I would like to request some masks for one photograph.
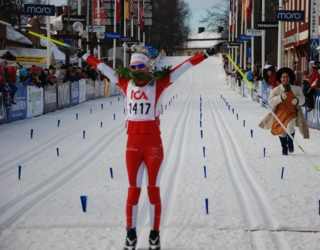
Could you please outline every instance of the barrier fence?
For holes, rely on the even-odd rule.
[[[250,86],[242,79],[240,85],[235,78],[236,77],[227,76],[227,82],[230,87],[235,91],[241,94],[241,96],[249,99],[256,102],[259,102],[262,106],[269,105],[268,100],[272,87],[266,84],[265,82],[261,81],[252,82],[252,84],[256,89],[259,94],[263,99],[263,101],[258,98],[258,94],[250,88]],[[316,89],[314,97],[315,101],[315,107],[312,111],[308,112],[306,107],[302,107],[303,112],[307,121],[308,125],[313,128],[320,129],[320,89]]]
[[[0,91],[0,124],[11,122],[37,116],[72,106],[77,105],[86,101],[103,97],[108,97],[118,95],[122,92],[114,83],[110,83],[107,79],[94,81],[90,79],[83,79],[73,82],[60,83],[52,86],[49,85],[42,88],[38,88],[34,86],[19,86],[15,96],[15,101],[17,104],[11,109],[7,109],[3,99],[3,95]]]

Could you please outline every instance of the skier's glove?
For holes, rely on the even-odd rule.
[[[215,46],[211,46],[213,47],[207,48],[204,52],[204,56],[207,58],[210,56],[214,55],[216,51],[216,50]]]
[[[286,99],[287,97],[288,96],[284,93],[282,94],[281,95],[281,99],[282,101]]]
[[[299,99],[295,97],[292,101],[292,105],[297,105],[299,103]]]
[[[82,58],[83,55],[87,53],[87,51],[82,49],[78,49],[77,52],[77,56],[78,58]]]

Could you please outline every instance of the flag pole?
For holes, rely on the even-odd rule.
[[[247,40],[245,40],[244,43],[244,70],[246,70],[247,66]],[[247,12],[246,5],[244,6],[245,12],[245,23],[244,27],[245,33],[244,31],[245,36],[247,32]]]
[[[97,9],[98,13],[97,14],[98,21],[97,23],[99,27],[100,25],[100,0],[96,0],[97,2]],[[101,49],[100,44],[100,40],[99,38],[97,39],[98,43],[98,58],[100,61],[101,55]]]
[[[140,14],[141,16],[140,9],[140,0],[138,0],[138,40],[140,43]]]
[[[117,19],[117,0],[115,0],[114,3],[114,33],[116,33],[117,27],[116,29]],[[117,68],[116,67],[116,39],[113,39],[113,69]]]
[[[145,16],[144,18],[144,15],[142,20],[144,22],[142,23],[143,29],[143,42],[145,46],[145,20],[144,21]],[[142,12],[143,16],[145,13],[144,14],[144,9],[145,3],[144,5],[144,0],[143,0],[143,4],[142,9],[143,11]]]
[[[254,56],[254,38],[252,35],[251,40],[251,68],[252,72],[254,68],[254,59],[255,61]],[[251,29],[253,29],[254,25],[254,0],[252,0],[251,18]]]
[[[264,30],[262,30],[262,42],[261,47],[262,45],[261,51],[262,55],[261,58],[262,62],[261,63],[262,69],[264,68],[265,64],[265,43],[266,31]],[[262,19],[261,19],[263,23],[265,20],[265,0],[262,0]]]
[[[241,42],[240,47],[240,68],[244,69],[243,68],[243,45]],[[243,33],[243,25],[244,11],[243,0],[241,6],[242,7],[241,16],[241,33],[240,35],[244,34]]]
[[[127,19],[126,21],[127,9],[126,11],[127,6],[126,1],[128,0],[124,0],[124,19],[123,17],[124,23],[124,37],[128,36],[127,35]],[[127,62],[126,58],[127,59],[126,55],[127,47],[127,43],[125,42],[124,41],[123,46],[124,52],[123,67],[126,67],[127,66]]]

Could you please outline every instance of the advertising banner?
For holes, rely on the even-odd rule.
[[[6,110],[5,105],[3,99],[3,95],[1,91],[0,94],[0,124],[8,122],[7,121]]]
[[[86,101],[86,81],[87,80],[81,79],[79,81],[79,103],[82,103]]]
[[[104,97],[105,85],[104,80],[101,80],[100,83],[100,92],[99,96],[102,97]]]
[[[311,111],[307,113],[307,122],[310,127],[320,129],[320,91],[318,88],[315,92],[314,99],[315,97],[315,108]]]
[[[86,84],[86,100],[89,100],[94,99],[95,95],[95,90],[94,81],[91,79],[87,79],[86,82],[87,86]]]
[[[71,97],[70,95],[71,99],[71,104],[72,106],[75,105],[79,104],[79,82],[77,81],[70,83],[71,87],[71,93],[70,91]]]
[[[95,83],[94,88],[95,86],[95,98],[99,98],[100,96],[100,80],[96,80]]]
[[[34,86],[27,86],[27,118],[38,116],[43,114],[43,88],[38,88]]]
[[[17,104],[13,106],[13,108],[8,110],[8,115],[7,120],[10,122],[14,121],[19,120],[25,119],[27,116],[27,87],[25,86],[19,86],[17,91],[15,95],[15,101]]]
[[[57,86],[56,84],[52,86],[50,85],[48,85],[44,86],[43,90],[44,94],[44,103],[43,114],[45,114],[49,112],[53,112],[57,110]]]
[[[58,83],[58,109],[62,109],[65,108],[70,107],[70,82],[65,82],[67,83]]]

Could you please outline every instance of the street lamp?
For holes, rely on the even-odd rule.
[[[80,22],[74,22],[72,26],[73,30],[77,33],[78,46],[81,50],[81,37],[79,40],[78,35],[79,33],[80,37],[83,30],[83,24]],[[78,66],[81,67],[81,60],[83,59],[79,58],[78,61]]]

